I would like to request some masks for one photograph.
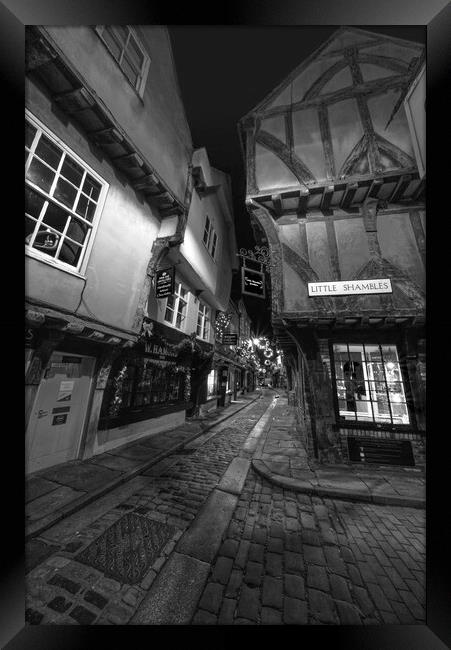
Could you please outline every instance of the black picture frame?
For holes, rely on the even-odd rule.
[[[320,626],[271,628],[260,626],[215,629],[210,627],[174,628],[163,630],[165,645],[169,647],[176,641],[196,645],[227,645],[231,643],[265,640],[274,643],[330,642],[331,647],[360,648],[367,650],[439,650],[451,646],[451,617],[449,613],[450,575],[447,490],[449,456],[442,452],[450,424],[445,408],[449,397],[444,373],[450,365],[449,334],[451,323],[444,293],[437,302],[433,295],[433,282],[446,275],[447,266],[439,273],[441,261],[449,259],[449,223],[446,197],[449,184],[448,141],[449,99],[445,91],[449,87],[450,59],[451,8],[446,0],[431,0],[427,3],[404,0],[354,1],[320,0],[301,3],[295,0],[283,0],[273,4],[245,0],[215,4],[221,15],[214,17],[200,4],[173,5],[145,0],[106,2],[102,0],[4,0],[0,6],[0,63],[7,131],[13,135],[13,144],[18,142],[23,132],[24,26],[28,24],[94,24],[99,23],[152,24],[308,25],[421,25],[427,28],[427,164],[429,168],[427,204],[432,233],[429,237],[428,250],[433,251],[428,260],[427,288],[428,292],[427,349],[432,370],[428,401],[430,437],[428,441],[427,518],[427,624],[423,626],[339,627]],[[10,650],[26,649],[65,650],[102,645],[117,648],[141,638],[141,643],[155,641],[155,631],[147,628],[24,626],[24,592],[23,521],[24,487],[23,474],[24,440],[17,425],[5,429],[3,462],[11,470],[4,486],[4,542],[0,608],[0,645]],[[2,374],[4,382],[3,396],[10,395],[13,381],[20,395],[22,382],[16,357],[22,350],[22,265],[18,255],[6,261],[5,277],[19,279],[4,283],[4,304],[7,308],[2,323],[5,352],[4,367],[13,369]],[[18,153],[8,163],[4,185],[13,196],[23,196],[23,183],[19,165],[19,147],[12,147]]]

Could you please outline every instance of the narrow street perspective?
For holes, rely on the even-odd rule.
[[[45,626],[289,626],[357,626],[361,635],[371,626],[426,626],[426,297],[425,30],[419,26],[251,28],[226,26],[105,25],[31,25],[26,26],[25,143],[25,572],[24,633],[40,634]]]
[[[170,624],[345,624],[424,623],[425,512],[416,505],[423,495],[424,481],[414,474],[406,475],[410,489],[401,497],[393,484],[382,493],[367,488],[374,501],[327,497],[327,486],[320,494],[281,487],[260,477],[250,464],[273,450],[273,460],[281,466],[288,458],[304,477],[311,472],[301,438],[292,434],[295,427],[293,409],[273,390],[267,390],[252,403],[106,495],[29,540],[26,547],[28,567],[26,618],[30,624]],[[329,490],[346,489],[348,480],[343,470],[329,480]],[[402,499],[404,506],[380,505],[391,498]],[[39,511],[39,497],[27,505],[29,512]],[[107,458],[96,461],[96,470],[107,466]],[[380,486],[384,479],[374,470],[372,478]],[[405,486],[404,477],[398,472],[398,483]],[[119,458],[110,454],[110,463]]]

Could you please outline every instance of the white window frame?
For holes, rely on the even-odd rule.
[[[181,283],[176,281],[176,284],[174,294],[166,299],[166,301],[163,318],[164,322],[168,323],[175,328],[182,331],[184,330],[184,321],[186,320],[189,298],[189,291]],[[172,298],[174,302],[173,306],[169,306],[170,299]],[[168,310],[171,314],[171,319],[166,318]],[[180,315],[180,325],[177,325],[177,320]]]
[[[142,99],[150,65],[150,57],[137,34],[135,29],[128,25],[122,25],[120,26],[128,30],[127,37],[124,45],[121,38],[117,37],[121,47],[119,58],[114,54],[104,36],[105,30],[110,30],[114,34],[116,29],[114,25],[96,25],[94,28],[97,34],[116,63],[121,70],[128,82]],[[122,62],[131,38],[134,40],[139,50],[143,57],[143,63],[140,71],[136,70],[138,77],[135,85],[129,78],[123,67]]]
[[[207,214],[206,217],[203,236],[202,240],[204,245],[208,251],[211,257],[215,260],[215,255],[217,248],[217,243],[218,239],[217,234],[213,226],[212,221]]]
[[[199,301],[197,319],[196,329],[196,333],[198,337],[204,340],[209,340],[210,332],[210,322],[211,318],[210,316],[211,312],[210,308],[206,304]]]
[[[207,399],[211,398],[217,395],[217,369],[213,368],[210,372],[207,377]]]
[[[84,277],[102,212],[109,187],[108,183],[63,141],[40,120],[26,108],[25,113],[26,119],[37,129],[30,147],[25,151],[33,154],[42,133],[63,150],[64,154],[59,162],[57,172],[48,193],[30,180],[25,178],[25,184],[45,198],[44,204],[38,219],[38,223],[42,222],[44,206],[51,203],[59,207],[85,224],[91,230],[82,246],[82,250],[77,266],[72,265],[48,255],[34,248],[30,244],[25,244],[25,252],[26,256],[34,258],[58,269],[66,271],[74,275]],[[70,155],[84,170],[84,178],[88,172],[101,186],[96,208],[91,222],[84,219],[57,199],[52,196],[59,178],[59,172],[65,159],[66,154]],[[59,233],[59,247],[61,248],[69,223],[67,222],[63,233]],[[28,155],[25,167],[25,174],[34,156]],[[77,194],[80,196],[80,187]],[[50,225],[48,230],[52,231]]]
[[[361,409],[351,410],[340,408],[339,390],[344,388],[345,380],[336,378],[336,384],[335,388],[338,402],[338,414],[348,421],[362,423],[396,425],[411,425],[411,419],[406,397],[405,384],[399,360],[397,344],[361,343],[342,343],[336,342],[333,349],[335,368],[337,364],[337,348],[346,346],[348,354],[353,353],[360,354],[360,361],[362,365],[363,383],[366,399],[357,401]],[[387,357],[390,353],[387,348],[393,348],[394,355],[396,360],[393,365],[398,377],[395,381],[387,376]],[[376,388],[376,384],[385,391],[387,402],[387,411],[379,413],[379,394]],[[378,346],[381,361],[372,361],[367,359],[367,348],[373,348]],[[375,379],[373,368],[376,364],[382,366],[384,379]],[[393,408],[399,403],[405,407],[403,415],[393,415]],[[398,387],[396,391],[389,391],[392,386]]]

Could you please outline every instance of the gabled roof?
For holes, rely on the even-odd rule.
[[[347,48],[356,48],[367,64],[371,66],[371,60],[379,59],[378,63],[380,67],[384,67],[384,63],[390,66],[394,73],[398,67],[398,73],[407,72],[410,61],[421,54],[424,48],[421,44],[352,27],[344,26],[338,29],[318,48],[306,59],[300,64],[275,88],[258,104],[243,117],[241,121],[255,113],[262,113],[275,105],[287,105],[295,101],[301,101],[301,92],[299,98],[293,97],[293,87],[301,75],[307,78],[310,68],[311,77],[315,78],[314,65],[318,68],[317,78],[326,71],[334,66],[338,73],[343,66],[342,62],[344,53]],[[380,46],[389,46],[396,56],[386,58],[391,60],[383,61],[375,51]],[[304,91],[302,97],[306,96]]]

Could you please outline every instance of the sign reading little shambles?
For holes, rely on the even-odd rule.
[[[369,280],[321,282],[308,283],[308,292],[310,297],[315,297],[336,295],[367,294],[373,294],[392,293],[392,287],[390,279],[373,279]]]
[[[175,287],[175,267],[170,268],[157,271],[156,276],[156,298],[158,299],[167,297],[173,294]]]

